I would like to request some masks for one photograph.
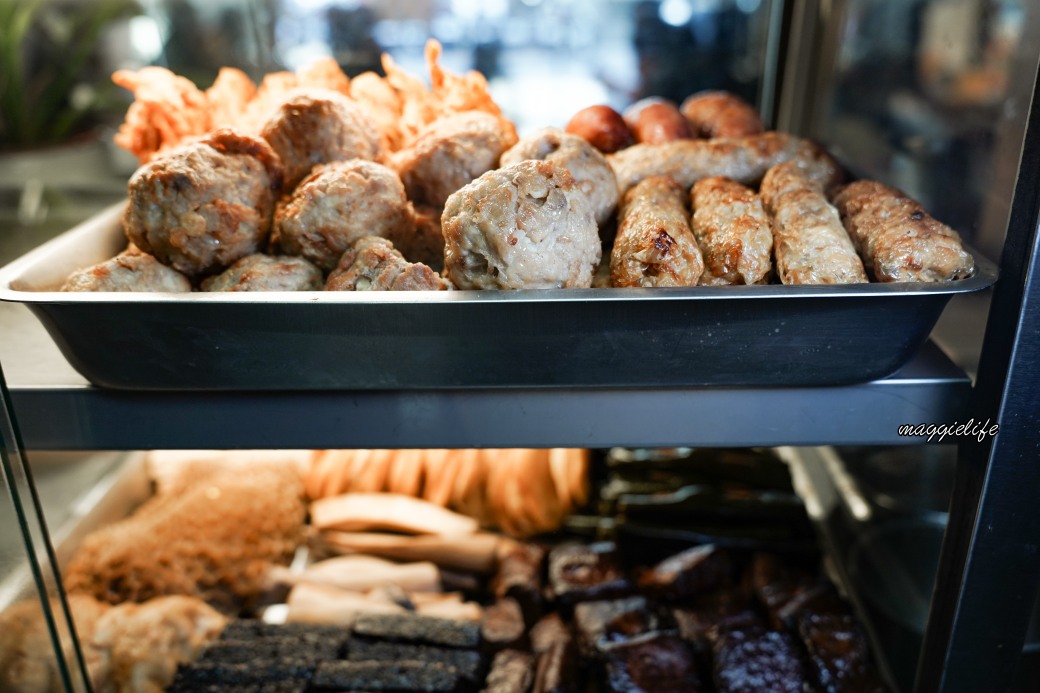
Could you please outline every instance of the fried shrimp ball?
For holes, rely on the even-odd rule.
[[[404,187],[394,171],[380,164],[360,159],[329,163],[317,167],[297,187],[291,196],[280,204],[276,213],[274,235],[278,245],[285,254],[302,256],[326,272],[333,269],[344,252],[357,240],[367,235],[392,236],[407,233],[414,225],[412,207],[405,195]]]
[[[150,255],[141,252],[135,247],[131,246],[129,250],[117,256],[90,267],[77,270],[70,274],[62,286],[60,291],[75,292],[190,292],[192,288],[190,282],[184,275],[161,263]]]
[[[502,153],[517,141],[513,133],[504,131],[498,118],[485,112],[467,111],[442,117],[426,126],[411,145],[394,154],[393,163],[401,178],[412,202],[439,208],[443,206],[450,195],[482,174],[496,167]]]
[[[285,171],[287,189],[292,189],[318,164],[357,158],[375,160],[381,156],[379,133],[362,106],[337,92],[316,89],[295,95],[284,102],[262,127],[261,134],[279,156]]]
[[[550,161],[527,160],[486,173],[451,196],[446,204],[442,220],[442,230],[445,240],[445,274],[459,289],[521,289],[571,287],[586,288],[591,285],[594,271],[601,258],[601,245],[592,208],[586,195],[566,169]]]
[[[273,291],[314,291],[323,289],[324,278],[320,269],[303,258],[286,256],[272,256],[261,253],[257,253],[242,258],[222,273],[204,280],[201,285],[201,290],[209,292]]]
[[[165,264],[191,278],[201,277],[220,271],[242,257],[258,251],[265,245],[269,234],[275,201],[282,182],[281,168],[276,155],[265,141],[226,128],[160,155],[138,169],[130,179],[128,187],[129,204],[123,218],[124,229],[130,241]]]
[[[523,160],[547,160],[568,169],[581,190],[588,196],[598,224],[602,225],[611,217],[618,203],[618,191],[616,177],[605,156],[585,139],[556,128],[545,128],[520,139],[518,143],[501,155],[500,166],[507,166]]]

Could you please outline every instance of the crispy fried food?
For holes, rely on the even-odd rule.
[[[221,127],[231,127],[250,134],[258,134],[264,122],[287,100],[303,90],[326,89],[346,96],[365,109],[378,129],[381,151],[396,151],[410,144],[420,130],[441,117],[459,112],[482,111],[496,117],[508,146],[517,140],[515,128],[492,98],[485,77],[475,70],[463,75],[451,74],[439,65],[441,45],[432,39],[425,48],[431,86],[397,66],[388,55],[382,56],[386,79],[369,72],[349,79],[332,58],[326,58],[298,71],[269,73],[257,87],[242,71],[232,68],[221,69],[212,87],[204,91],[187,79],[160,67],[116,71],[113,81],[133,92],[135,98],[115,139],[117,144],[137,156],[141,163],[147,162],[157,153]]]

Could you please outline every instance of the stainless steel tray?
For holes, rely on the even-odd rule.
[[[135,390],[303,390],[639,386],[803,386],[865,382],[891,374],[918,350],[952,295],[982,290],[995,282],[997,268],[976,253],[977,273],[972,278],[948,284],[878,284],[835,286],[751,286],[666,289],[587,289],[518,291],[222,293],[63,293],[56,290],[71,271],[111,258],[126,245],[118,222],[123,206],[118,204],[0,269],[0,300],[24,303],[40,319],[70,363],[95,386]]]

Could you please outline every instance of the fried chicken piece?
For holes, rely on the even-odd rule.
[[[298,93],[282,103],[261,129],[261,136],[268,141],[281,160],[284,168],[286,188],[293,189],[318,164],[354,159],[377,160],[381,157],[379,133],[364,108],[347,97],[332,91],[313,90],[303,93]]]
[[[693,231],[703,254],[705,266],[700,285],[767,283],[772,270],[772,254],[773,238],[769,220],[758,195],[743,185],[722,177],[713,177],[699,180],[691,189],[692,223]]]
[[[224,269],[242,257],[259,251],[266,245],[276,197],[281,185],[281,169],[277,157],[265,141],[229,130],[219,130],[205,137],[164,153],[138,169],[130,179],[128,188],[129,202],[123,218],[124,229],[131,242],[163,263],[191,278],[202,277]]]
[[[318,165],[297,187],[293,194],[279,203],[275,216],[273,239],[285,254],[302,256],[326,272],[333,269],[348,248],[364,236],[396,236],[408,234],[414,227],[412,208],[405,195],[405,188],[394,171],[378,163],[361,159]]]
[[[474,111],[447,115],[433,122],[420,131],[412,143],[392,157],[393,166],[398,172],[413,203],[443,208],[449,196],[484,173],[496,168],[502,153],[516,142],[515,136],[503,130],[499,119],[485,112]]]
[[[314,291],[323,289],[324,280],[321,270],[310,262],[300,257],[280,256],[273,256],[257,253],[241,259],[222,273],[204,280],[201,285],[202,291],[214,292],[265,291]]]
[[[161,263],[152,256],[142,252],[133,245],[132,249],[95,265],[75,271],[68,276],[59,290],[69,292],[190,292],[192,288],[191,283],[183,274]]]
[[[442,290],[447,288],[443,280],[429,267],[420,263],[409,263],[393,246],[387,239],[375,236],[368,236],[358,241],[344,253],[337,267],[329,276],[325,289],[331,291],[362,291],[366,290],[387,291]]]
[[[704,271],[702,254],[690,227],[685,192],[679,184],[667,177],[651,177],[640,182],[625,194],[620,208],[617,234],[611,254],[611,286],[619,287],[695,286]]]
[[[442,219],[442,230],[445,240],[445,273],[457,288],[468,289],[588,288],[601,255],[601,245],[591,205],[569,172],[550,161],[523,161],[485,174],[449,197]]]
[[[955,231],[928,214],[919,203],[900,191],[875,181],[861,180],[848,185],[836,195],[835,201],[842,219],[864,263],[877,281],[887,282],[900,281],[939,282],[968,278],[974,273],[974,259],[963,247],[959,236]]]
[[[589,197],[597,223],[601,226],[607,222],[616,209],[618,199],[616,178],[605,156],[585,139],[556,128],[545,128],[525,137],[501,155],[500,166],[505,167],[524,160],[548,160],[568,170],[581,190]]]
[[[770,168],[763,179],[760,190],[763,203],[772,218],[776,271],[783,284],[837,284],[866,283],[868,279],[851,240],[842,225],[836,209],[829,204],[818,181],[807,176],[800,166],[792,161]]]

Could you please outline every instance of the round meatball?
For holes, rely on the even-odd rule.
[[[74,292],[190,292],[192,288],[190,281],[181,273],[161,263],[150,255],[141,252],[132,246],[130,250],[96,265],[78,270],[70,274],[61,288],[61,291]]]
[[[446,281],[425,264],[408,262],[389,240],[375,236],[369,236],[361,239],[344,253],[337,266],[330,274],[325,287],[327,291],[369,291],[444,290],[448,288]]]
[[[419,205],[414,207],[414,227],[400,227],[399,231],[386,233],[386,237],[403,256],[412,262],[422,263],[439,272],[443,267],[444,241],[440,226],[442,209]]]
[[[440,118],[427,126],[410,146],[396,153],[393,162],[407,190],[409,199],[416,203],[438,208],[443,206],[450,195],[485,172],[496,167],[503,152],[515,142],[515,134],[504,131],[498,118],[485,112],[472,111],[457,113]]]
[[[589,198],[597,223],[603,226],[610,218],[618,204],[618,189],[616,177],[605,156],[585,139],[556,128],[545,128],[523,138],[501,156],[500,165],[506,166],[525,160],[548,160],[569,170],[579,187]]]
[[[281,170],[276,156],[264,140],[224,129],[162,154],[138,169],[130,179],[128,187],[129,203],[123,219],[124,229],[130,241],[159,260],[191,278],[205,276],[221,270],[242,257],[260,250],[267,242],[276,197],[281,185]]]
[[[201,285],[201,290],[209,292],[267,291],[308,291],[321,290],[325,280],[320,269],[303,258],[284,256],[271,256],[259,253],[242,258],[222,273],[204,280]]]
[[[591,285],[594,270],[601,258],[601,244],[589,199],[566,169],[551,162],[527,160],[510,166],[488,172],[451,196],[446,205],[442,219],[442,230],[445,240],[445,274],[459,289],[522,289],[568,287],[586,288]]]
[[[342,254],[357,240],[367,235],[393,236],[407,233],[414,225],[412,208],[400,179],[393,170],[372,161],[355,159],[318,166],[299,184],[291,196],[278,205],[275,222],[275,240],[284,253],[304,257],[326,272],[334,268]]]
[[[324,90],[313,90],[295,95],[284,102],[262,127],[261,135],[269,143],[280,158],[285,171],[287,189],[293,188],[318,164],[357,158],[375,160],[380,157],[379,134],[363,107],[337,92]]]

